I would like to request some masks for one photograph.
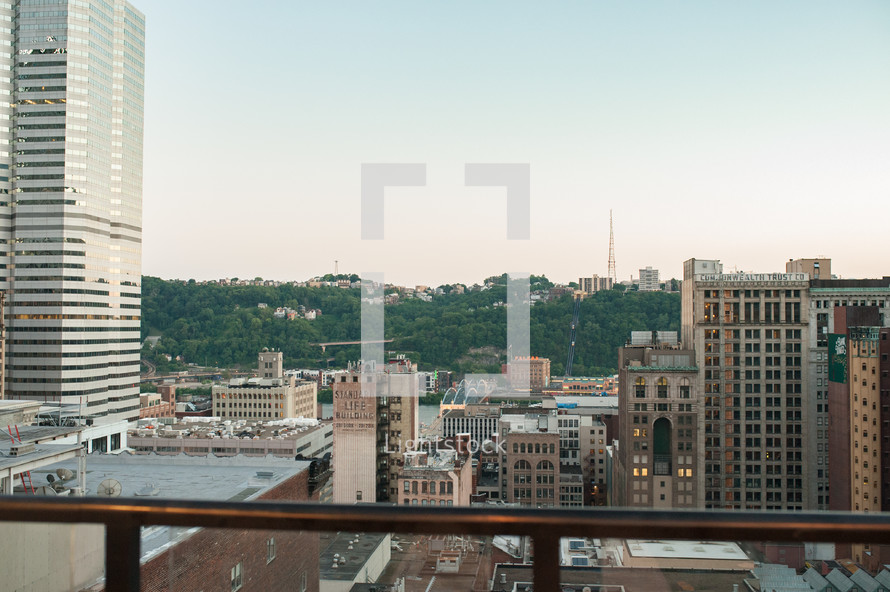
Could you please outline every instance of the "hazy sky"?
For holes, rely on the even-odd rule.
[[[472,283],[505,271],[525,271],[564,281],[607,272],[610,207],[614,213],[617,274],[623,281],[650,264],[666,277],[681,277],[683,259],[721,258],[727,270],[782,271],[787,258],[830,256],[834,272],[850,278],[890,275],[890,5],[887,1],[611,2],[233,2],[218,0],[133,0],[147,18],[143,273],[168,278],[261,277],[288,280],[333,272],[335,259],[341,272],[383,271],[388,281],[406,284]],[[531,241],[506,241],[505,190],[463,187],[464,163],[529,163],[531,171]],[[427,187],[388,189],[385,209],[386,239],[372,242],[360,240],[360,167],[375,162],[427,163]]]

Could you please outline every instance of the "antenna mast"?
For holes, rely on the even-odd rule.
[[[615,265],[614,240],[612,217],[612,211],[610,208],[610,230],[609,249],[608,272],[608,276],[611,283],[613,285],[617,284],[617,279]]]

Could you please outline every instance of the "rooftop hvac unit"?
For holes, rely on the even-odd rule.
[[[631,345],[652,345],[652,331],[631,331]]]

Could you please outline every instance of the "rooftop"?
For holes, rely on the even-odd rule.
[[[745,579],[750,577],[750,572],[742,570],[732,571],[676,570],[641,569],[614,567],[606,567],[594,569],[563,567],[559,572],[560,590],[567,592],[581,592],[585,586],[595,590],[601,585],[609,585],[608,591],[623,589],[623,592],[648,592],[655,590],[670,592],[688,592],[692,590],[699,592],[725,592],[733,589],[733,584],[738,584],[740,589],[745,589]],[[500,564],[495,567],[491,591],[534,590],[532,566],[525,564]]]
[[[253,500],[267,490],[309,467],[310,462],[271,457],[246,457],[241,455],[225,458],[206,457],[143,455],[124,453],[119,455],[105,455],[95,454],[87,456],[86,485],[86,496],[95,496],[100,484],[107,481],[106,487],[115,487],[115,481],[120,486],[120,497],[153,497],[186,500],[236,501]],[[142,555],[143,561],[198,530],[192,529],[186,530],[161,526],[153,526],[142,529]],[[76,472],[76,460],[57,463],[31,472],[35,485],[46,483],[46,475],[62,467]]]
[[[342,580],[353,581],[381,544],[389,545],[390,534],[345,532],[341,532],[334,535],[329,544],[322,552],[319,559],[320,575],[320,580]],[[333,567],[336,561],[337,567]]]
[[[130,436],[172,438],[218,438],[222,439],[245,438],[294,439],[319,429],[331,429],[331,421],[322,421],[312,418],[288,418],[270,421],[250,420],[223,420],[219,417],[184,417],[173,422],[168,422],[155,418],[138,420],[137,428],[129,430]]]
[[[251,499],[282,481],[308,468],[310,461],[297,461],[270,456],[262,457],[248,457],[240,455],[222,458],[210,457],[195,457],[182,454],[173,456],[123,453],[118,455],[93,454],[87,456],[86,485],[86,496],[94,496],[100,483],[107,479],[114,479],[121,484],[121,497],[138,497],[147,484],[152,484],[159,490],[151,497],[191,500],[213,500],[218,501]],[[76,472],[76,461],[65,461],[31,472],[35,483],[45,481],[45,474],[54,473],[57,468],[66,468]]]
[[[749,558],[736,543],[707,541],[707,542],[675,540],[666,541],[662,540],[626,540],[627,548],[632,556],[639,557],[670,559],[700,559],[705,560],[724,559],[745,561]]]

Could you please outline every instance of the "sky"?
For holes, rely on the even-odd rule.
[[[653,266],[663,278],[682,277],[682,262],[688,258],[721,259],[726,271],[781,272],[787,259],[827,256],[840,277],[890,276],[887,225],[890,206],[890,3],[882,0],[847,2],[807,1],[487,2],[346,1],[327,3],[296,1],[133,0],[147,20],[145,121],[143,274],[197,280],[229,277],[301,280],[328,273],[382,273],[397,285],[471,283],[506,271],[543,274],[560,283],[608,273],[609,211],[613,216],[617,279],[638,278],[640,267]],[[426,186],[386,189],[384,240],[361,240],[361,168],[363,163],[426,163]],[[506,240],[506,189],[464,186],[466,163],[524,163],[530,165],[530,239]]]

